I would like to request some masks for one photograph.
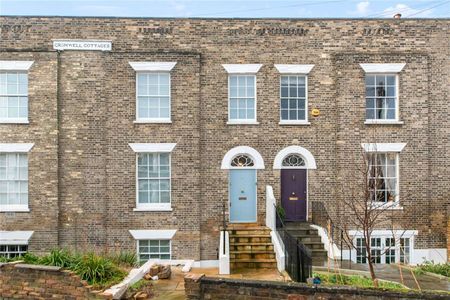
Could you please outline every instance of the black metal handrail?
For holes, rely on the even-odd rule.
[[[296,238],[288,232],[282,219],[275,205],[274,204],[276,213],[276,225],[277,231],[280,236],[282,240],[284,245],[285,263],[285,268],[288,273],[292,279],[297,282],[306,282],[308,278],[312,276],[312,255],[310,250],[302,243]]]
[[[223,233],[223,255],[226,255],[226,233],[227,229],[226,218],[225,212],[226,214],[226,205],[227,204],[223,203],[222,213],[223,221],[222,229]]]
[[[336,236],[340,237],[339,238],[341,254],[340,257],[341,265],[342,267],[343,256],[342,256],[344,237],[344,230],[333,222],[333,220],[330,216],[323,202],[319,201],[311,201],[312,209],[312,223],[316,225],[323,227],[327,232],[330,231],[329,234],[330,235],[332,242]],[[350,263],[351,261],[351,251],[349,251],[350,255]],[[337,236],[336,234],[337,230]],[[351,264],[350,267],[351,269]]]

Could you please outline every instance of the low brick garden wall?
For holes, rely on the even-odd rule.
[[[450,294],[444,294],[409,292],[397,292],[369,289],[365,289],[346,287],[328,287],[324,286],[316,287],[312,287],[302,283],[243,280],[205,277],[203,275],[189,274],[185,276],[185,291],[187,300],[208,299],[237,299],[254,300],[273,299],[306,300],[319,299],[323,300],[330,299],[339,299],[370,300],[381,299],[385,300],[428,299],[450,299]]]
[[[36,265],[32,265],[16,263],[5,263],[0,265],[0,299],[81,299],[104,299],[92,292],[91,288],[75,274],[71,271],[63,270],[59,267]]]

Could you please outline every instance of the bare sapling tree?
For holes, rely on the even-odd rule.
[[[396,227],[393,208],[398,204],[398,198],[397,153],[377,152],[377,143],[369,143],[352,159],[348,167],[339,175],[343,183],[338,198],[339,212],[344,234],[344,242],[349,248],[357,251],[360,261],[368,264],[371,277],[374,287],[378,287],[378,281],[375,271],[374,265],[380,262],[381,256],[396,248],[403,232]],[[385,247],[380,247],[376,249],[371,248],[372,234],[375,229],[392,230],[392,239],[387,239]],[[359,241],[355,244],[355,236],[350,235],[350,230],[358,233]],[[380,240],[374,239],[378,243]]]

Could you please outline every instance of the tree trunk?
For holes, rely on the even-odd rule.
[[[371,278],[373,282],[374,287],[376,288],[380,287],[378,285],[378,279],[376,277],[374,270],[373,262],[370,260],[368,261],[369,267]]]

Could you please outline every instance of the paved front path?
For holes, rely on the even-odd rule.
[[[415,275],[422,290],[433,290],[450,291],[450,281],[425,274],[421,275]],[[391,281],[402,283],[401,278],[399,266],[395,264],[376,264],[375,267],[375,273],[378,278]],[[418,289],[417,285],[412,274],[408,267],[403,267],[401,270],[403,277],[403,284],[412,289]],[[351,265],[347,262],[342,265],[346,269],[364,271],[366,276],[370,277],[370,273],[367,273],[369,270],[367,264],[360,264],[352,263]],[[333,268],[330,268],[331,272],[334,272]],[[321,270],[322,270],[326,269],[326,267],[322,267]],[[347,272],[342,272],[347,275]]]
[[[184,284],[184,276],[187,274],[181,272],[181,268],[172,266],[172,274],[170,280],[162,280],[152,281],[155,298],[151,299],[164,300],[178,300],[185,299]],[[285,281],[284,277],[280,275],[276,269],[255,269],[239,270],[230,275],[218,275],[218,268],[193,268],[189,273],[204,274],[209,277],[233,278],[240,279],[249,279],[273,281]]]

